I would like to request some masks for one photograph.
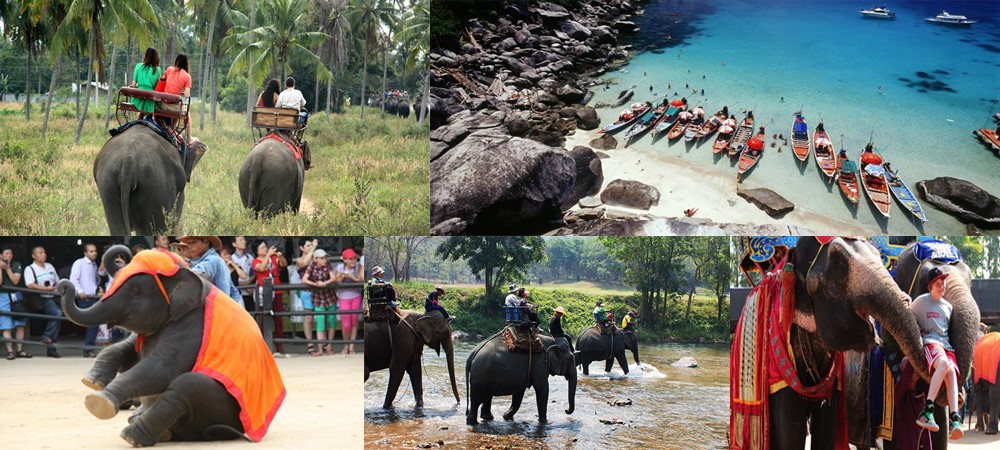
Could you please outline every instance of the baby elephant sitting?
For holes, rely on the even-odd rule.
[[[105,253],[102,261],[115,281],[98,303],[86,309],[80,309],[74,302],[75,290],[71,282],[63,279],[58,286],[64,312],[70,320],[83,326],[93,326],[104,323],[134,332],[128,339],[104,349],[82,381],[95,391],[85,398],[85,407],[96,417],[108,420],[117,414],[119,405],[130,399],[141,399],[142,404],[120,436],[134,446],[149,446],[169,440],[195,441],[246,438],[256,442],[262,439],[284,398],[285,389],[275,362],[255,323],[240,305],[189,269],[184,261],[169,252],[154,250],[141,251],[125,266],[119,269],[114,260],[120,255],[129,260],[130,250],[123,246],[114,246]]]

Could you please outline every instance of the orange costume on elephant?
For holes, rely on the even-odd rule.
[[[192,372],[203,374],[221,383],[229,394],[235,398],[240,407],[240,418],[246,436],[258,443],[264,436],[286,394],[283,382],[275,362],[255,322],[242,307],[212,285],[205,299],[203,340]],[[181,258],[167,251],[147,250],[137,253],[130,263],[118,271],[112,284],[101,300],[108,298],[130,277],[137,274],[145,274],[153,276],[166,301],[170,304],[170,298],[161,281],[160,276],[171,276],[188,265]],[[145,338],[141,335],[137,337],[136,350],[140,350]]]

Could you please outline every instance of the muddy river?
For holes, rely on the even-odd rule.
[[[436,356],[430,348],[424,350],[424,409],[416,411],[408,377],[404,379],[391,411],[382,408],[389,371],[374,372],[365,386],[365,448],[399,448],[440,447],[478,449],[526,448],[530,449],[597,448],[716,449],[727,448],[729,345],[640,344],[641,366],[636,366],[629,352],[630,372],[625,376],[616,364],[610,373],[603,373],[603,363],[591,363],[589,377],[580,373],[576,399],[576,410],[571,416],[564,413],[567,403],[567,381],[561,377],[550,377],[548,424],[538,424],[534,390],[528,390],[513,423],[502,420],[501,415],[510,405],[510,397],[494,397],[492,411],[497,419],[472,427],[465,425],[466,398],[464,372],[465,361],[475,342],[461,342],[456,345],[456,374],[462,402],[456,405],[450,391],[445,358]],[[683,357],[693,357],[698,363],[698,368],[683,368],[670,365]],[[630,400],[632,405],[614,406],[608,402],[625,404]]]

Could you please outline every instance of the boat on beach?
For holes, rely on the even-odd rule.
[[[669,109],[662,115],[658,121],[654,123],[652,134],[652,139],[655,141],[664,134],[666,134],[675,124],[680,113],[686,110],[687,104],[686,98],[671,101]]]
[[[890,214],[890,197],[889,190],[885,175],[885,171],[882,165],[883,159],[873,150],[871,142],[869,143],[859,158],[859,167],[862,184],[869,199],[884,217],[888,218]]]
[[[887,183],[890,190],[899,203],[908,210],[912,214],[923,222],[928,221],[922,207],[910,189],[898,175],[898,171],[892,169],[889,162],[885,162],[882,166],[884,170]]]
[[[636,102],[631,105],[630,109],[625,110],[620,113],[618,118],[615,122],[604,127],[599,131],[600,133],[611,134],[620,131],[637,120],[644,114],[651,109],[651,102]]]
[[[690,111],[684,111],[678,114],[678,118],[673,127],[669,131],[666,136],[668,140],[676,139],[682,136],[688,125],[691,123],[695,116],[694,112]]]
[[[654,125],[666,111],[667,107],[665,99],[660,105],[653,108],[641,116],[638,121],[629,128],[624,135],[625,139],[625,148],[634,140],[640,137]]]
[[[715,132],[729,117],[728,106],[724,106],[721,110],[716,113],[708,120],[707,120],[697,132],[697,138],[701,139]]]
[[[764,149],[764,141],[766,138],[765,127],[761,126],[756,134],[744,145],[739,158],[737,180],[741,180],[743,174],[754,166],[759,160]]]
[[[961,15],[953,15],[943,10],[942,13],[932,18],[926,18],[925,21],[947,25],[960,26],[969,26],[978,22],[978,20],[969,19],[965,16]]]
[[[895,13],[889,10],[887,6],[876,6],[874,7],[860,10],[859,12],[866,18],[885,19],[895,19]]]
[[[974,132],[974,133],[981,141],[995,152],[1000,152],[1000,130],[1000,126],[996,129],[982,128]]]
[[[837,181],[843,195],[856,206],[860,195],[858,184],[858,168],[856,163],[849,159],[846,149],[841,149],[839,156],[838,172]]]
[[[728,145],[736,129],[736,124],[737,122],[735,116],[731,116],[723,121],[718,130],[719,133],[713,143],[713,154],[717,154],[723,152]]]
[[[832,183],[836,174],[837,168],[837,162],[832,141],[825,129],[822,121],[817,126],[813,136],[814,157],[817,165],[820,169],[828,178],[828,182]]]
[[[691,121],[685,129],[684,134],[684,140],[687,142],[694,140],[701,128],[705,123],[705,113],[703,107],[699,106],[693,112],[694,116]]]
[[[753,111],[748,111],[747,115],[736,130],[726,147],[728,156],[732,158],[740,154],[742,148],[750,138],[753,132],[754,122]]]
[[[801,114],[797,114],[792,126],[791,137],[793,151],[795,155],[804,166],[808,158],[810,150],[810,147],[808,131],[808,126]]]

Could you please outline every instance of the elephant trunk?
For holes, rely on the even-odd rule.
[[[572,414],[575,410],[575,396],[577,385],[577,372],[575,366],[569,368],[566,377],[568,381],[568,407],[565,411],[566,414]]]
[[[930,373],[926,365],[920,329],[912,313],[905,302],[907,297],[886,274],[884,286],[876,293],[866,297],[865,305],[860,308],[860,312],[871,316],[878,320],[895,339],[917,373],[926,380],[930,381]]]
[[[99,302],[86,309],[81,309],[77,306],[75,301],[76,293],[74,285],[68,280],[61,280],[57,286],[57,291],[61,296],[61,302],[63,311],[66,317],[76,324],[83,326],[97,326],[103,323],[107,323],[112,322],[119,317],[120,313],[119,309],[106,302]]]
[[[457,403],[460,403],[460,397],[457,386],[455,373],[454,352],[453,340],[450,337],[442,342],[446,353],[448,369],[452,390]]]
[[[131,260],[132,254],[130,249],[123,245],[115,245],[108,249],[102,257],[102,265],[110,277],[115,277],[119,269],[119,267],[115,261],[120,255],[126,263],[126,264]]]
[[[944,296],[952,305],[953,309],[949,327],[949,339],[955,351],[956,360],[959,367],[958,380],[966,380],[970,372],[973,360],[973,351],[979,336],[978,325],[981,319],[978,305],[973,297],[969,287],[971,280],[965,278],[955,271],[951,271],[951,275],[945,281],[945,289]]]

